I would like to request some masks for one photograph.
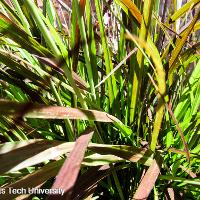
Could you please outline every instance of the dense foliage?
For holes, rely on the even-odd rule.
[[[200,13],[199,0],[184,1],[180,0],[143,0],[111,0],[107,1],[95,0],[74,0],[70,1],[60,0],[56,1],[50,0],[37,1],[29,0],[0,0],[0,114],[0,160],[1,164],[0,173],[1,195],[0,199],[43,199],[47,198],[52,199],[150,199],[200,199],[200,182],[198,178],[200,161],[200,134],[199,130],[200,124],[199,106],[200,102],[200,58],[199,23]],[[60,188],[65,191],[65,195],[61,196],[38,194],[16,194],[8,191],[12,188]]]

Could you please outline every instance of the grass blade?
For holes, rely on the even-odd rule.
[[[59,160],[61,161],[55,161],[51,163],[48,163],[47,165],[40,169],[32,173],[27,175],[14,183],[9,184],[5,187],[3,188],[6,190],[5,194],[1,196],[1,199],[4,200],[13,199],[19,196],[21,197],[21,195],[17,193],[13,193],[9,192],[9,188],[19,189],[23,188],[26,192],[25,193],[25,197],[27,197],[31,195],[29,189],[32,188],[37,188],[44,184],[44,182],[45,182],[55,176],[57,176],[56,175],[63,163],[63,160]]]
[[[176,42],[176,48],[173,50],[172,55],[169,61],[169,76],[168,74],[169,78],[170,84],[172,84],[173,75],[175,63],[178,58],[179,55],[183,47],[186,42],[188,37],[191,33],[194,27],[194,26],[199,18],[200,16],[200,10],[198,10],[192,21],[188,27],[183,32],[181,35],[181,38],[178,38]]]
[[[11,142],[5,143],[0,145],[0,159],[2,163],[0,171],[1,174],[8,172],[12,172],[20,170],[43,162],[48,160],[57,158],[57,157],[62,155],[71,151],[74,145],[74,143],[64,143],[57,141],[52,141],[50,142],[46,140],[28,140],[30,141]]]
[[[86,149],[90,140],[92,136],[94,131],[92,128],[89,128],[84,131],[84,132],[76,141],[75,145],[68,158],[63,165],[57,176],[55,181],[52,187],[52,189],[59,188],[63,189],[65,193],[66,194],[58,199],[70,199],[70,198],[72,194],[73,188],[75,184],[81,165],[82,160],[83,160]],[[49,195],[48,199],[55,199],[55,197],[54,195]],[[58,198],[58,197],[57,195],[56,198]]]
[[[136,148],[130,146],[122,145],[111,145],[95,144],[91,144],[88,146],[88,150],[89,149],[100,154],[111,154],[119,157],[130,161],[133,162],[138,162],[148,166],[151,165],[153,158],[152,159],[153,152],[149,150],[142,149]]]
[[[29,118],[35,118],[56,119],[72,119],[91,120],[105,122],[120,122],[118,119],[104,112],[93,110],[86,110],[75,108],[70,108],[58,106],[50,106],[29,104],[22,104],[14,102],[4,101],[0,101],[0,111],[2,115],[13,116],[23,116]]]
[[[95,5],[98,19],[100,30],[101,37],[103,50],[105,62],[106,72],[106,74],[108,74],[113,70],[113,66],[111,57],[110,52],[107,41],[105,33],[105,28],[104,28],[102,12],[101,5],[99,0],[95,0]],[[116,102],[117,102],[117,98],[118,92],[115,77],[113,76],[109,78],[108,79],[109,100],[110,106],[111,109],[115,109],[115,114],[116,112],[118,117],[119,115],[119,107]]]
[[[122,9],[124,5],[130,12],[137,21],[139,25],[142,23],[142,16],[139,10],[135,4],[130,0],[118,0],[119,3],[123,5],[122,7]]]
[[[136,105],[139,100],[139,98],[138,98],[140,94],[142,79],[143,75],[144,61],[144,56],[142,52],[138,50],[137,55],[137,64],[135,67],[133,75],[132,92],[131,96],[130,111],[130,123],[132,123],[134,122],[134,118],[136,111]],[[144,15],[143,16],[139,33],[139,39],[143,41],[146,41],[148,34],[148,30],[150,25],[152,12],[153,5],[154,1],[146,1],[144,4],[143,11]]]
[[[190,0],[190,1],[186,3],[178,10],[170,17],[170,23],[174,22],[183,15],[190,9],[193,9],[200,1],[198,0]]]
[[[160,167],[158,161],[154,160],[149,168],[142,179],[138,188],[135,194],[134,195],[133,199],[147,199],[150,193],[154,186],[160,172]]]

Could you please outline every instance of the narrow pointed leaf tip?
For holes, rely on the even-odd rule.
[[[136,192],[134,195],[133,200],[146,199],[148,199],[148,197],[150,193],[154,186],[160,172],[160,161],[159,164],[157,160],[154,160],[149,168],[142,179]]]
[[[64,190],[65,191],[65,195],[61,197],[58,198],[61,199],[70,199],[73,189],[74,186],[76,182],[76,180],[78,176],[82,161],[89,142],[94,132],[94,128],[90,127],[84,131],[84,132],[77,140],[74,147],[69,156],[67,160],[66,160],[57,176],[52,188],[54,189],[56,188],[60,188]],[[53,200],[55,199],[55,195],[50,195],[48,198],[48,200]]]

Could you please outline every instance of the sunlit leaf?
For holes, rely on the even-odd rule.
[[[29,118],[34,118],[55,119],[72,119],[91,120],[105,122],[120,122],[118,119],[113,116],[101,111],[93,110],[87,110],[75,108],[71,108],[58,106],[51,106],[32,104],[28,103],[26,104],[22,104],[14,102],[6,101],[2,101],[1,99],[0,104],[0,112],[2,115],[13,116],[21,116]]]
[[[183,15],[190,9],[194,8],[200,1],[198,0],[191,0],[185,4],[177,11],[172,15],[170,19],[172,21],[170,22],[174,22],[175,21]]]
[[[118,2],[127,8],[139,24],[140,25],[142,21],[142,16],[139,10],[135,4],[130,0],[117,0],[117,2]]]
[[[74,145],[74,143],[65,143],[57,141],[37,140],[30,140],[28,141],[23,141],[12,143],[7,142],[9,143],[0,144],[0,160],[2,164],[0,171],[1,174],[6,172],[10,172],[17,171],[24,168],[43,162],[52,159],[54,159],[66,153],[71,151]]]
[[[150,193],[153,188],[156,181],[160,172],[160,167],[158,161],[154,160],[149,168],[146,172],[140,183],[139,187],[137,189],[136,193],[135,193],[133,198],[136,199],[147,199]]]
[[[83,158],[89,142],[94,132],[94,128],[88,127],[76,141],[73,149],[70,153],[68,158],[67,159],[64,163],[57,176],[52,188],[53,189],[59,188],[64,190],[65,194],[58,199],[70,199],[72,194],[73,189],[77,180]],[[49,195],[48,199],[55,199],[55,195]],[[56,195],[59,196],[61,195]]]

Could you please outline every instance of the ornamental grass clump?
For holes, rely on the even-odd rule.
[[[1,164],[0,187],[1,199],[85,199],[89,198],[96,199],[198,199],[200,192],[199,188],[200,138],[199,130],[200,122],[199,108],[200,102],[200,43],[199,39],[200,17],[200,5],[198,0],[183,1],[153,0],[136,1],[126,0],[91,1],[87,0],[56,0],[1,0],[0,5],[0,119],[0,160]]]

